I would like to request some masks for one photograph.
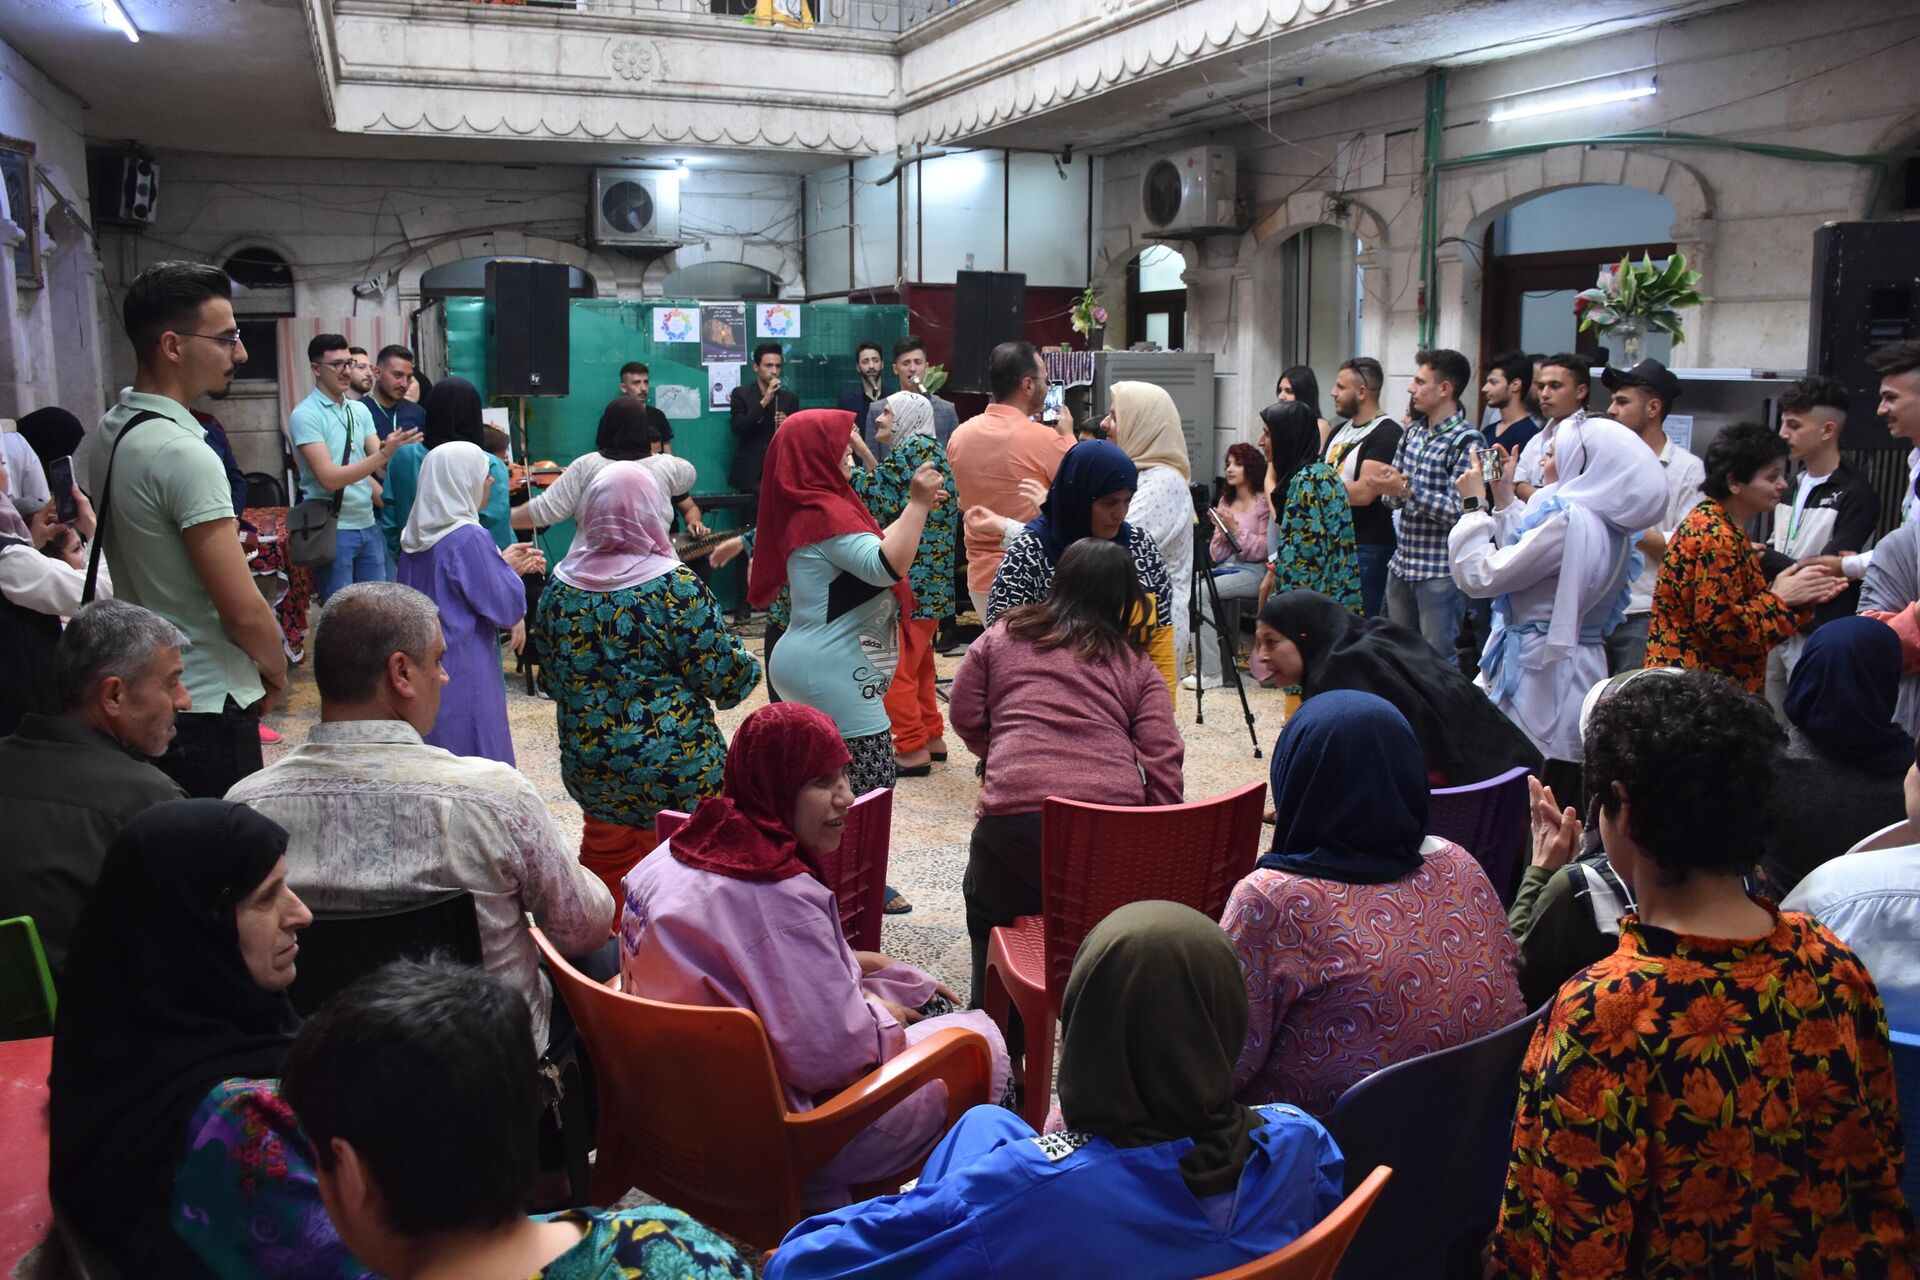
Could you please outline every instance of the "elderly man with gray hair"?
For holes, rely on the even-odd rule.
[[[184,797],[181,787],[148,761],[163,754],[175,733],[174,716],[192,705],[182,681],[184,636],[171,623],[144,608],[123,601],[101,600],[80,608],[54,649],[53,692],[58,714],[25,714],[13,734],[0,739],[0,814],[4,814],[7,854],[0,861],[0,918],[32,916],[54,975],[63,971],[69,937],[113,839],[126,821],[152,805]]]
[[[549,1047],[551,995],[524,920],[527,913],[564,955],[584,956],[608,945],[616,907],[606,886],[574,859],[535,786],[511,766],[479,757],[461,757],[422,741],[435,720],[447,675],[441,663],[446,650],[435,602],[412,587],[363,581],[329,596],[310,647],[322,716],[304,746],[234,786],[226,799],[248,805],[292,833],[286,852],[289,884],[308,906],[321,912],[382,910],[462,889],[473,893],[485,966],[528,999],[538,1050]],[[617,962],[610,954],[599,967],[609,977]]]

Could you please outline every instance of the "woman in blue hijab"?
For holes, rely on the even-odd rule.
[[[1785,707],[1789,722],[1788,739],[1777,773],[1775,812],[1761,866],[1767,895],[1777,901],[1816,867],[1842,854],[1866,836],[1905,817],[1904,778],[1915,757],[1914,739],[1893,721],[1901,672],[1901,645],[1893,629],[1875,618],[1842,617],[1821,625],[1808,638],[1790,677]]]
[[[1172,689],[1176,677],[1173,629],[1176,602],[1165,562],[1152,538],[1126,521],[1127,510],[1138,482],[1137,467],[1122,449],[1110,442],[1094,440],[1077,444],[1063,456],[1038,517],[1006,543],[1005,555],[990,590],[985,625],[990,626],[1011,608],[1048,599],[1056,565],[1066,549],[1087,536],[1115,541],[1126,547],[1155,619],[1149,638],[1149,653]]]
[[[1272,849],[1236,888],[1221,922],[1237,949],[1249,996],[1251,1021],[1235,1072],[1236,1095],[1244,1104],[1284,1100],[1324,1118],[1347,1087],[1381,1067],[1477,1038],[1525,1016],[1515,947],[1498,894],[1471,853],[1427,832],[1428,796],[1425,756],[1405,717],[1380,696],[1352,690],[1333,690],[1308,699],[1288,722],[1275,749],[1270,780],[1277,818]]]

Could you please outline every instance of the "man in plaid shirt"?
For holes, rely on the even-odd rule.
[[[1420,416],[1407,425],[1385,485],[1384,501],[1398,513],[1398,547],[1390,561],[1386,605],[1389,619],[1418,632],[1444,657],[1452,660],[1467,601],[1450,574],[1448,536],[1462,512],[1462,500],[1453,483],[1468,467],[1470,450],[1484,439],[1466,419],[1460,399],[1471,378],[1471,366],[1463,354],[1446,348],[1418,352],[1411,388],[1413,407]]]

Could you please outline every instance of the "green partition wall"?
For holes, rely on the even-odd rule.
[[[618,369],[630,360],[649,364],[657,404],[660,386],[683,386],[697,390],[702,411],[697,419],[673,419],[675,453],[693,463],[699,474],[695,494],[726,492],[734,447],[726,410],[709,408],[708,380],[699,342],[655,343],[651,315],[655,307],[697,306],[698,302],[579,300],[569,306],[569,396],[527,400],[527,437],[532,458],[566,463],[592,449],[600,412],[618,391]],[[800,337],[783,341],[786,355],[785,384],[797,394],[803,407],[833,407],[842,388],[857,380],[855,347],[867,339],[887,350],[908,331],[907,310],[900,306],[793,304],[801,315]],[[473,381],[490,403],[507,404],[518,413],[518,401],[494,401],[486,340],[487,300],[476,296],[445,301],[448,372]],[[571,524],[556,529],[545,541],[551,557],[571,543]],[[735,514],[715,511],[708,522],[715,528],[739,527]],[[749,320],[748,351],[764,338],[752,330],[753,305],[747,303]],[[750,366],[742,365],[741,381],[751,382]],[[520,446],[516,419],[515,450]]]

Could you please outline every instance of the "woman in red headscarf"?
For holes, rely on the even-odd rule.
[[[832,719],[812,707],[787,701],[762,707],[744,720],[727,752],[723,795],[701,801],[687,825],[627,873],[620,941],[625,988],[637,995],[674,1003],[751,1009],[763,1021],[789,1108],[804,1112],[936,1030],[958,1025],[982,1033],[992,1046],[995,1081],[1011,1080],[1003,1039],[986,1014],[955,1012],[956,994],[936,979],[878,953],[852,951],[844,936],[834,895],[817,877],[817,858],[836,849],[854,796],[848,781],[849,754]],[[846,1147],[807,1183],[802,1205],[810,1212],[849,1203],[850,1189],[908,1164],[941,1136],[946,1108],[945,1085],[931,1085],[914,1093]]]
[[[931,510],[946,498],[939,470],[929,463],[914,473],[906,509],[884,532],[849,484],[855,415],[839,410],[807,410],[788,416],[767,447],[747,595],[754,608],[766,608],[784,584],[791,588],[792,619],[770,661],[769,678],[784,699],[815,707],[833,718],[851,758],[847,773],[855,796],[893,784],[897,773],[884,699],[899,659],[901,611],[914,601],[906,579]]]

